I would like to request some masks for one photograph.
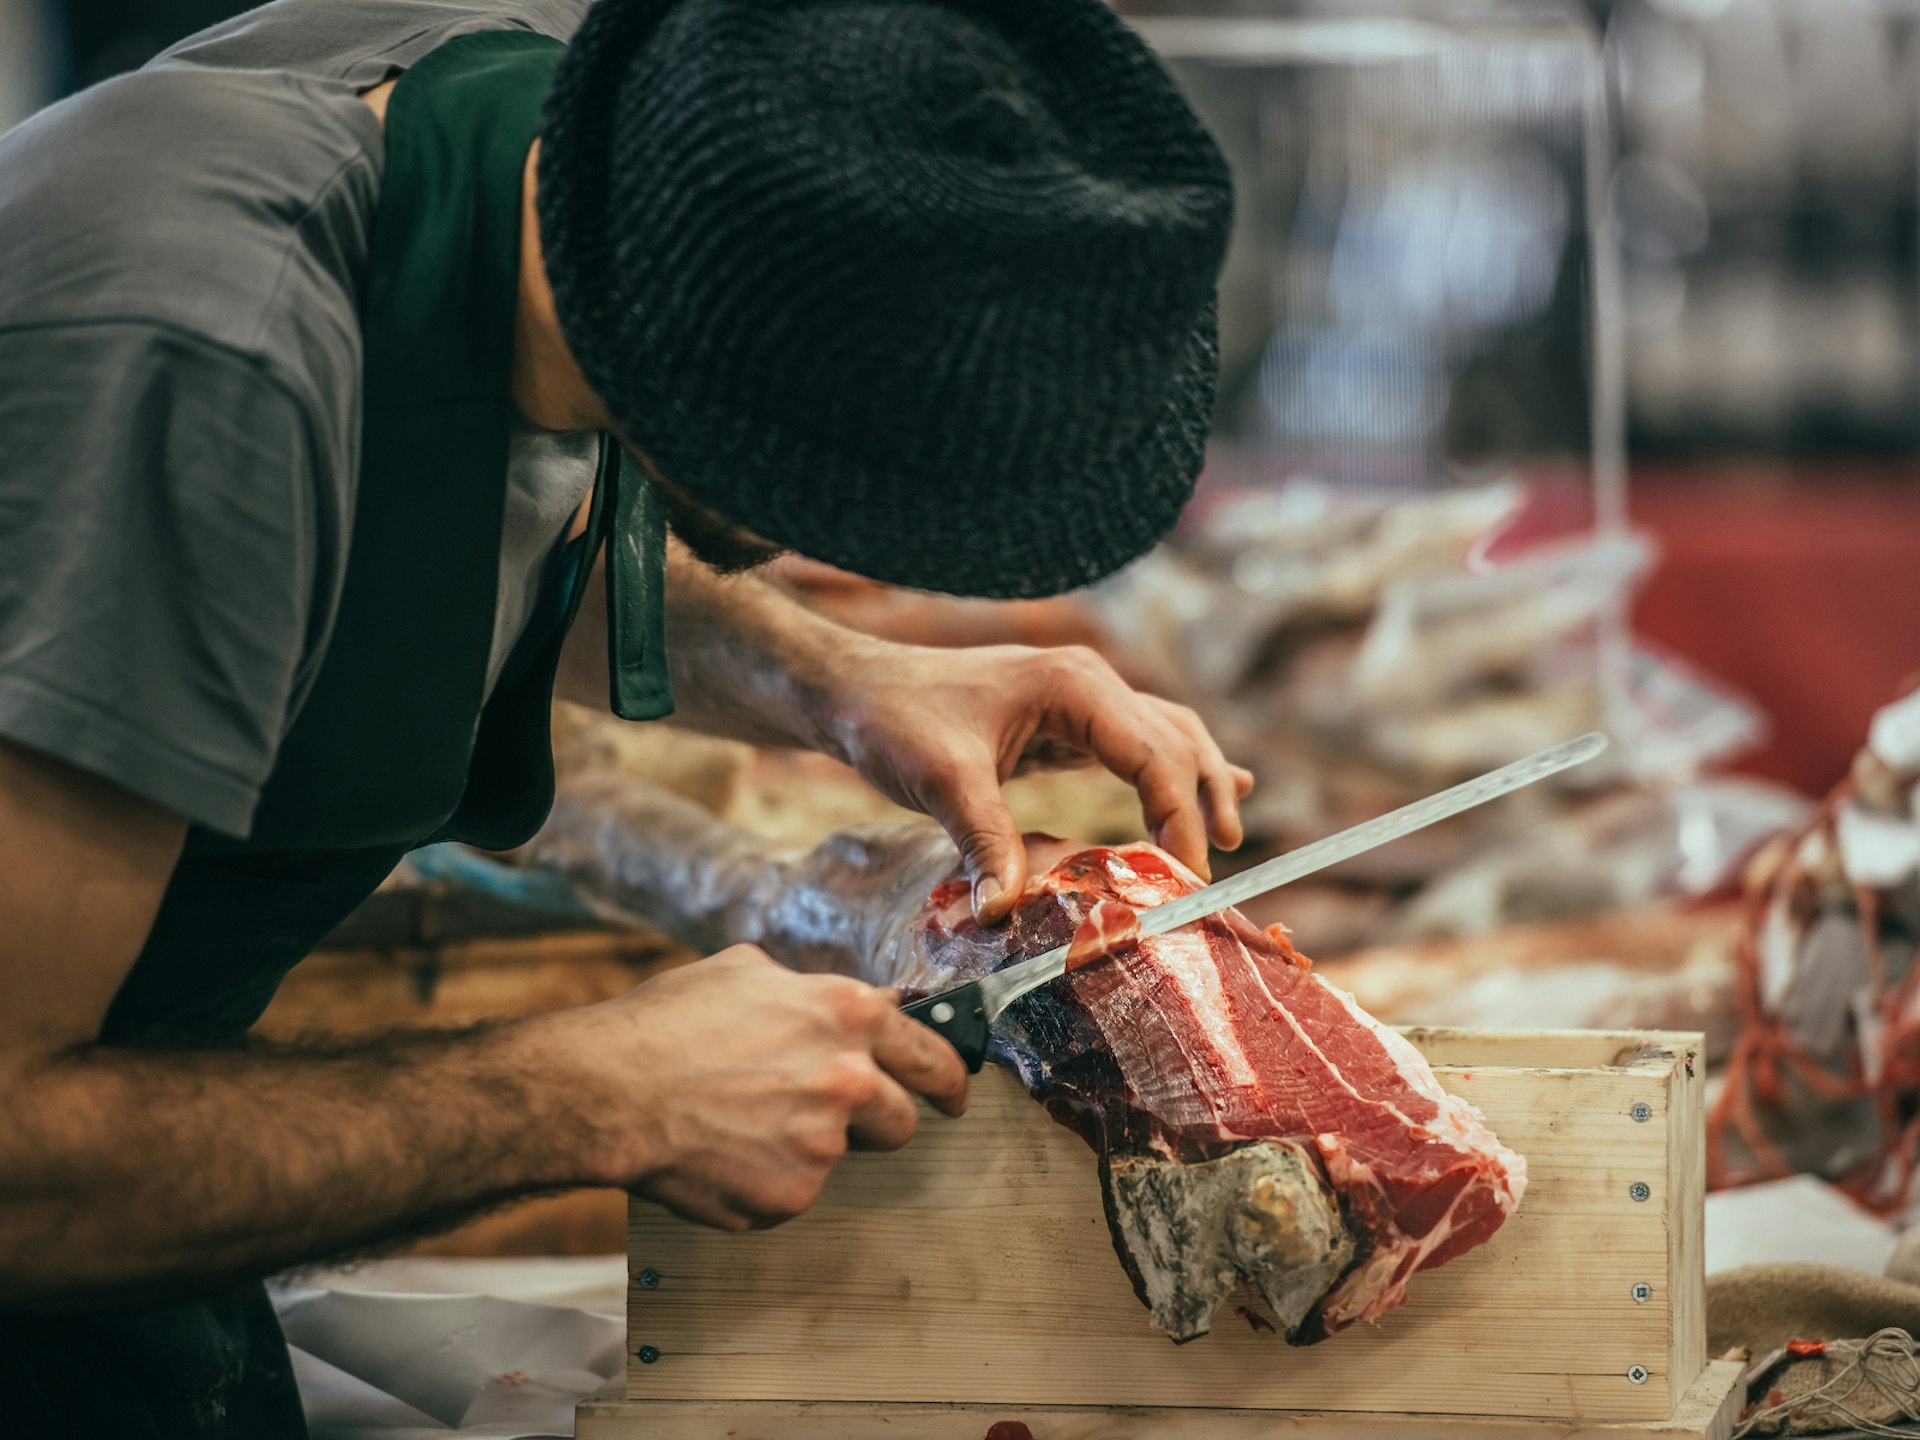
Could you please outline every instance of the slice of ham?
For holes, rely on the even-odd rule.
[[[1116,898],[1103,897],[1095,901],[1077,927],[1069,944],[1064,968],[1070,972],[1112,956],[1117,952],[1135,947],[1139,939],[1138,909]]]

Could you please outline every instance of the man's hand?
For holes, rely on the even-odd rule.
[[[96,1045],[101,1018],[140,949],[179,853],[186,823],[59,763],[0,742],[0,1058],[0,1307],[64,1307],[156,1301],[455,1222],[477,1208],[528,1193],[591,1183],[627,1183],[692,1217],[732,1228],[775,1222],[806,1208],[847,1144],[896,1148],[914,1132],[913,1092],[953,1114],[964,1108],[967,1074],[950,1046],[899,1012],[897,996],[843,978],[794,976],[745,946],[658,979],[613,1002],[457,1033],[403,1034],[327,1046],[138,1050]]]
[[[1203,877],[1209,876],[1208,843],[1231,850],[1243,840],[1238,805],[1254,783],[1250,772],[1229,763],[1195,711],[1134,690],[1095,652],[1082,648],[1043,650],[1013,645],[954,651],[863,641],[846,646],[832,683],[818,702],[822,747],[846,761],[882,794],[938,819],[960,846],[973,886],[974,911],[984,923],[1006,916],[1027,882],[1026,848],[999,789],[1006,780],[1029,769],[1097,762],[1136,788],[1153,840]]]
[[[744,944],[652,980],[614,1001],[551,1018],[571,1052],[593,1064],[598,1079],[581,1089],[581,1110],[604,1128],[597,1144],[607,1166],[596,1181],[623,1186],[694,1221],[732,1230],[769,1226],[799,1214],[813,1203],[832,1168],[850,1147],[895,1150],[912,1138],[918,1120],[911,1094],[923,1095],[948,1116],[963,1113],[969,1076],[955,1052],[936,1033],[901,1014],[897,993],[836,976],[794,974]]]
[[[1242,839],[1237,803],[1253,786],[1250,773],[1229,763],[1193,710],[1133,690],[1094,652],[1081,648],[1046,650],[1009,646],[956,650],[895,644],[838,627],[748,575],[723,581],[675,544],[669,551],[668,644],[680,724],[761,744],[813,746],[848,762],[882,794],[939,820],[960,846],[974,884],[974,911],[989,924],[1005,918],[1027,881],[1025,846],[999,791],[1004,781],[1030,768],[1099,763],[1136,787],[1154,840],[1204,877],[1208,872],[1208,842],[1231,849]],[[568,698],[605,703],[604,636],[590,625],[600,608],[590,595],[570,647],[574,660],[563,670]]]

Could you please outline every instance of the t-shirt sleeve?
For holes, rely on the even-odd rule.
[[[142,323],[105,322],[0,331],[0,736],[68,762],[201,825],[244,837],[299,694],[318,662],[327,624],[315,586],[342,525],[320,507],[313,452],[303,408],[248,358],[192,337]]]

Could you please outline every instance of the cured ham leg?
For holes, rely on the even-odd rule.
[[[1408,1278],[1484,1242],[1512,1212],[1525,1186],[1525,1161],[1499,1143],[1470,1106],[1442,1091],[1419,1052],[1313,973],[1278,929],[1258,931],[1234,911],[1142,941],[1133,915],[1198,887],[1198,878],[1151,845],[1091,849],[1042,837],[1028,840],[1033,880],[1007,925],[984,931],[973,922],[951,845],[930,826],[888,826],[846,831],[807,854],[772,851],[693,807],[615,777],[571,781],[527,858],[571,877],[584,892],[708,948],[750,940],[797,968],[840,971],[919,994],[942,989],[1065,942],[1073,945],[1068,974],[1015,1002],[996,1025],[992,1058],[1016,1070],[1032,1094],[1097,1152],[1113,1244],[1157,1326],[1177,1341],[1205,1334],[1219,1301],[1238,1290],[1263,1301],[1288,1339],[1306,1344],[1401,1304]]]

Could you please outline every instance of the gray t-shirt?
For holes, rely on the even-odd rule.
[[[382,173],[383,132],[357,94],[461,33],[515,27],[566,39],[584,14],[584,0],[280,0],[179,45],[144,70],[94,87],[0,136],[0,736],[56,756],[210,828],[244,836],[262,786],[323,658],[342,584],[356,492],[361,404],[359,294]],[[514,440],[489,686],[497,679],[531,613],[549,554],[592,483],[595,437],[541,435],[521,427]]]

